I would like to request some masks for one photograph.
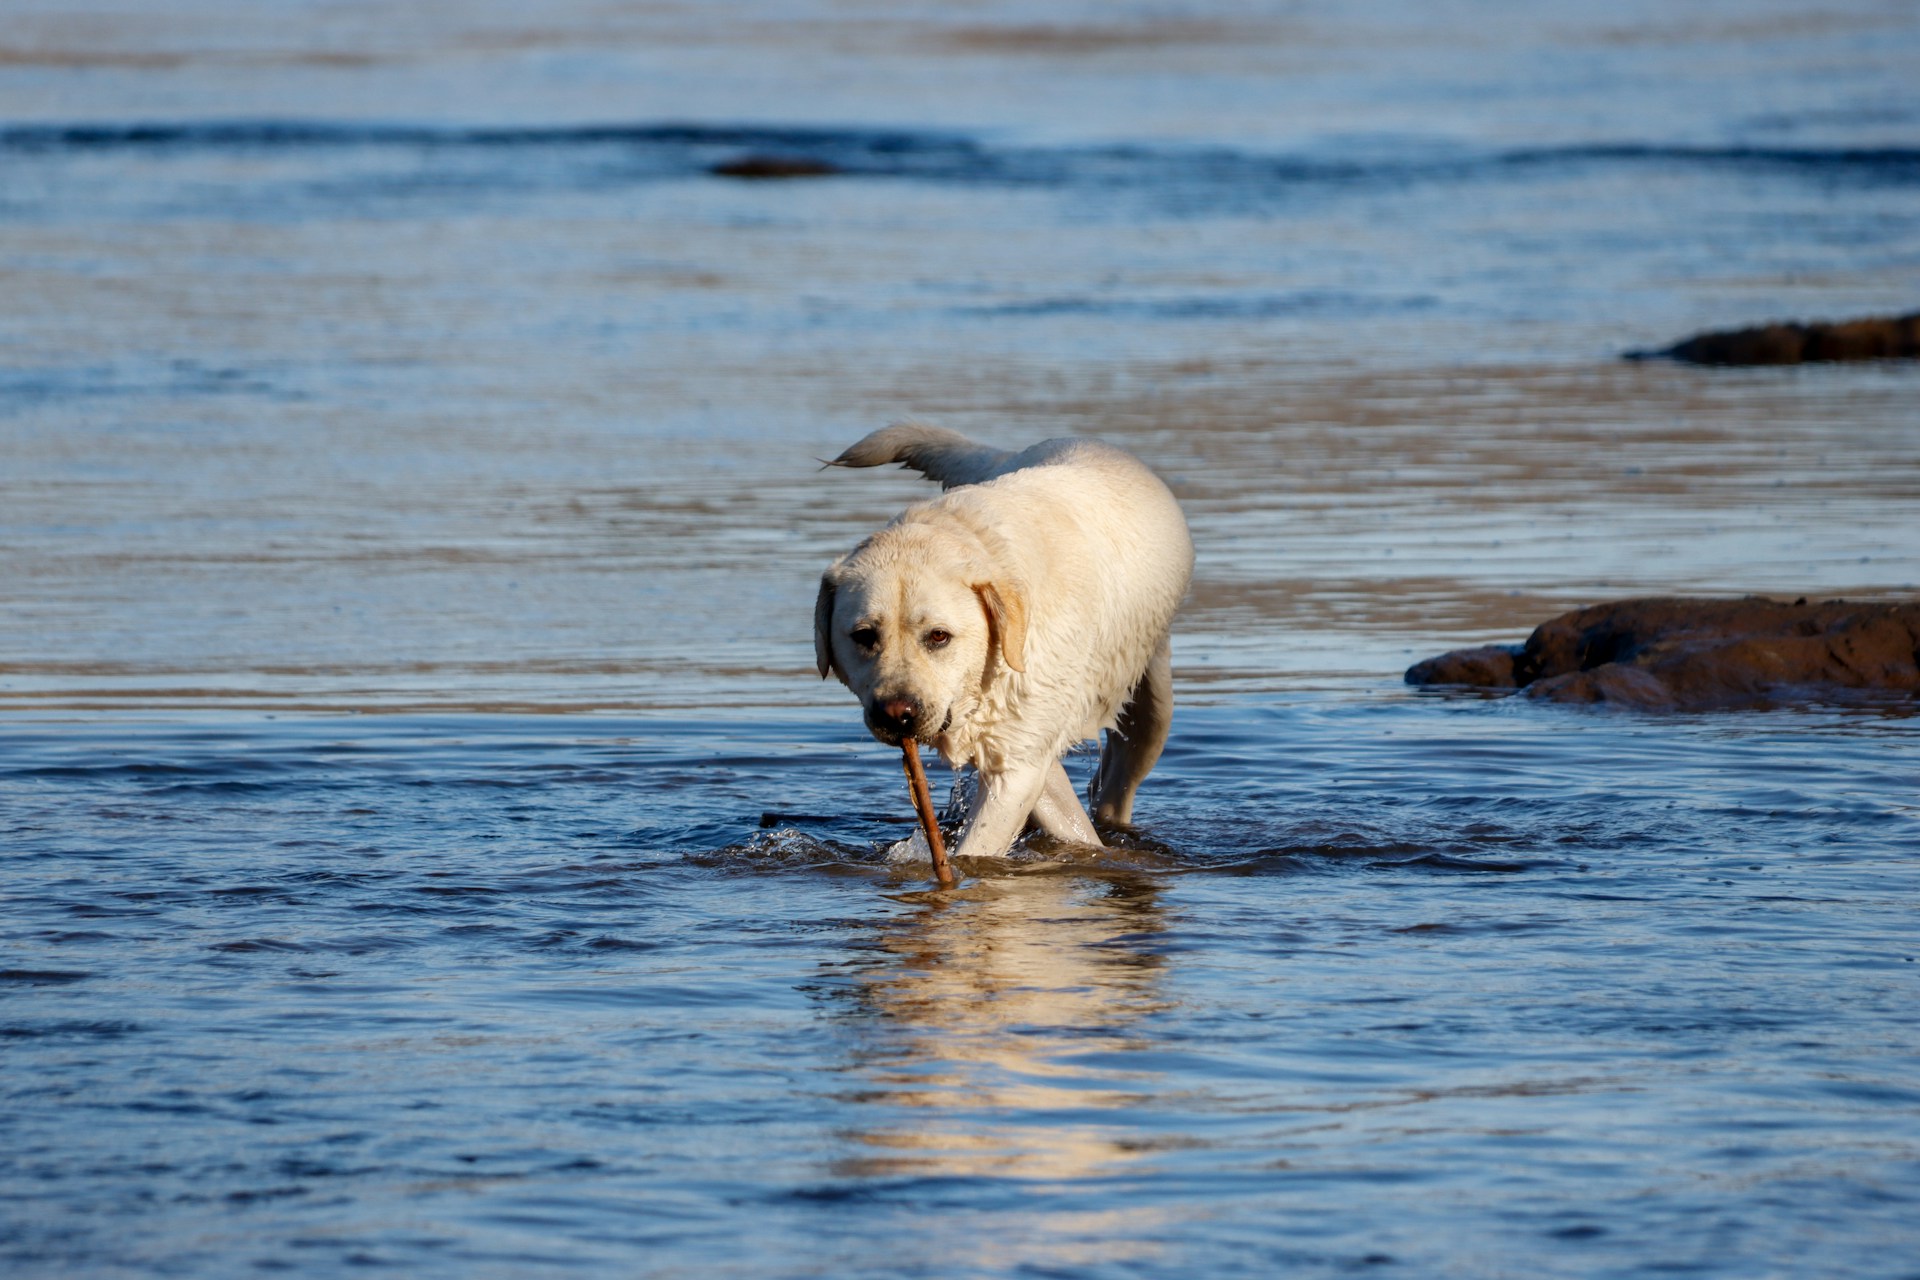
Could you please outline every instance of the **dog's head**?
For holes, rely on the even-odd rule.
[[[995,571],[976,541],[927,524],[902,524],[883,530],[829,569],[822,578],[815,607],[815,653],[820,677],[836,674],[862,700],[867,728],[880,740],[894,746],[907,737],[931,742],[972,711],[997,666],[1024,672],[1027,625],[1026,590],[1016,581]]]

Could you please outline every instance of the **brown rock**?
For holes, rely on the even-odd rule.
[[[1646,710],[1675,709],[1675,701],[1666,687],[1654,676],[1636,667],[1609,664],[1589,671],[1570,672],[1537,680],[1527,687],[1529,698],[1580,704],[1606,703]]]
[[[1418,663],[1406,673],[1406,682],[1421,685],[1456,685],[1495,689],[1511,689],[1517,687],[1514,669],[1515,658],[1523,650],[1521,645],[1493,645],[1454,651]]]
[[[1920,357],[1920,312],[1902,316],[1869,318],[1843,322],[1780,323],[1739,330],[1702,333],[1663,350],[1626,353],[1628,359],[1666,358],[1697,364],[1728,366],[1749,366]]]
[[[1920,312],[1905,316],[1808,326],[1803,359],[1809,361],[1838,361],[1920,357]]]
[[[1853,691],[1885,691],[1920,696],[1920,603],[1782,602],[1752,597],[1740,600],[1649,598],[1609,603],[1567,613],[1542,624],[1516,652],[1495,647],[1457,651],[1416,665],[1405,674],[1409,683],[1524,689],[1528,697],[1565,702],[1614,704],[1653,710],[1697,710],[1827,698]],[[1510,669],[1503,672],[1495,653],[1510,653]]]
[[[831,176],[841,172],[838,167],[827,161],[811,157],[773,154],[749,154],[713,165],[710,170],[713,175],[747,179],[784,179]]]

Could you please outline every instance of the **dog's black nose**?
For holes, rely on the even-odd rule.
[[[904,738],[914,734],[921,713],[918,704],[910,698],[902,697],[876,699],[869,716],[870,727],[893,738]]]

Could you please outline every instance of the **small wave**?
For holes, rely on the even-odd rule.
[[[871,868],[880,866],[886,861],[881,850],[816,837],[791,826],[756,833],[744,841],[707,852],[689,854],[686,859],[695,865],[725,869],[783,869],[844,867]]]
[[[908,131],[685,123],[475,127],[284,120],[232,120],[189,122],[114,122],[26,125],[0,128],[0,147],[23,151],[302,149],[383,146],[494,148],[619,145],[791,149],[811,147],[853,148],[895,154],[970,145],[956,135]]]
[[[1656,164],[1666,166],[1707,165],[1726,167],[1807,170],[1920,180],[1920,147],[1865,147],[1696,146],[1630,143],[1605,143],[1513,150],[1499,156],[1500,163],[1512,166],[1555,165],[1590,162],[1629,165]]]
[[[1500,861],[1469,858],[1435,852],[1411,858],[1380,860],[1369,865],[1374,869],[1388,870],[1419,869],[1448,872],[1512,874],[1532,870],[1549,864],[1541,861]]]
[[[1361,316],[1418,311],[1438,306],[1438,299],[1430,295],[1380,297],[1340,292],[1312,291],[1297,293],[1247,296],[1217,295],[1158,298],[1128,297],[1060,297],[956,309],[959,315],[992,318],[1085,316],[1149,320],[1246,321],[1309,315]]]
[[[1328,874],[1346,870],[1406,870],[1448,873],[1516,874],[1558,864],[1550,860],[1481,855],[1470,843],[1466,852],[1440,850],[1429,840],[1400,838],[1380,832],[1331,833],[1308,829],[1296,838],[1249,852],[1216,850],[1197,852],[1166,843],[1142,828],[1108,833],[1104,847],[1077,845],[1029,832],[1001,858],[954,858],[955,868],[966,881],[1053,874],[1101,876],[1138,874],[1264,876]],[[931,858],[923,833],[916,827],[903,837],[865,844],[823,838],[785,825],[717,849],[685,855],[692,865],[737,870],[804,870],[932,877]],[[957,849],[965,830],[951,807],[941,822],[950,852]],[[1513,842],[1504,832],[1487,832],[1479,837],[1484,844],[1503,845]]]
[[[116,1020],[60,1020],[35,1024],[0,1025],[0,1041],[13,1040],[116,1040],[145,1030],[136,1023]]]
[[[1219,147],[1122,145],[1038,146],[1001,143],[955,131],[679,122],[500,127],[281,120],[54,123],[0,127],[0,152],[33,157],[133,152],[159,155],[404,149],[429,157],[540,154],[538,174],[519,162],[459,172],[459,185],[523,186],[530,181],[603,184],[711,174],[744,157],[772,157],[816,175],[1018,187],[1135,189],[1176,208],[1205,211],[1212,201],[1307,189],[1470,181],[1579,168],[1657,169],[1728,168],[1886,183],[1920,183],[1920,147],[1701,145],[1630,140],[1477,150],[1436,143],[1360,155],[1332,150],[1282,154]],[[381,179],[402,192],[415,189],[388,173]],[[567,155],[580,157],[580,167],[568,170]]]
[[[91,977],[91,973],[79,971],[14,969],[0,969],[0,984],[11,984],[29,986],[47,986],[66,985],[84,981]]]
[[[710,851],[689,854],[686,859],[694,865],[739,870],[759,869],[806,870],[863,874],[885,873],[931,878],[931,856],[923,833],[916,827],[905,837],[869,845],[819,838],[795,827],[759,832],[747,840]],[[1041,835],[1029,835],[1016,842],[1004,857],[955,859],[956,870],[966,879],[990,879],[1002,876],[1059,873],[1103,874],[1125,872],[1192,869],[1193,862],[1149,839],[1130,839],[1101,848],[1062,843]],[[943,829],[950,851],[960,843],[961,828],[950,811],[943,819]]]

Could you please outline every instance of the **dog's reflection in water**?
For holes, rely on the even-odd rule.
[[[1038,868],[975,882],[961,893],[932,896],[912,915],[883,927],[872,955],[857,962],[853,1050],[846,1069],[862,1081],[847,1097],[877,1106],[885,1115],[848,1136],[868,1152],[836,1161],[831,1172],[838,1177],[995,1176],[1051,1181],[1111,1174],[1155,1147],[1128,1115],[1154,1094],[1158,1074],[1126,1060],[1154,1046],[1146,1022],[1166,1004],[1160,989],[1164,957],[1159,948],[1166,924],[1156,884],[1135,872],[1092,877],[1080,872]]]

